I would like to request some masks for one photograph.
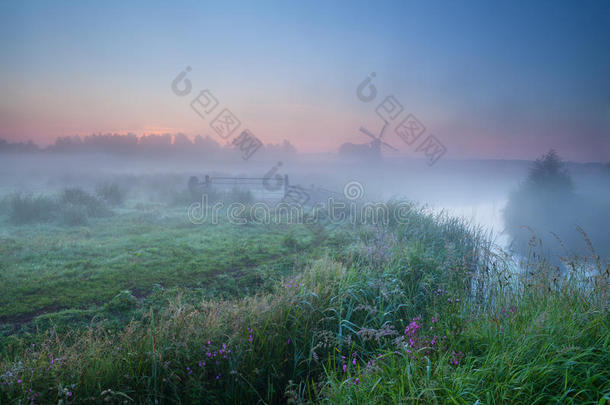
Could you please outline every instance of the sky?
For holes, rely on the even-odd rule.
[[[216,136],[209,126],[212,117],[200,117],[189,105],[205,88],[219,101],[218,109],[227,108],[264,143],[278,143],[287,138],[301,152],[335,152],[343,142],[366,143],[368,138],[358,130],[362,125],[378,133],[383,123],[375,108],[391,95],[403,106],[403,115],[412,114],[446,146],[448,158],[533,159],[553,147],[566,159],[577,161],[610,161],[610,1],[459,2],[440,1],[148,2],[3,1],[0,5],[0,138],[12,141],[32,140],[45,146],[57,137],[98,133],[181,133]],[[373,72],[377,98],[367,103],[357,97],[357,86]],[[181,97],[172,92],[171,82],[189,66],[190,94]],[[404,155],[414,154],[414,146],[406,145],[390,128],[384,138]]]

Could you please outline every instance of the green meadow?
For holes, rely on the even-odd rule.
[[[192,224],[187,217],[187,204],[151,202],[136,198],[110,198],[117,190],[99,193],[70,189],[57,194],[3,196],[0,259],[0,403],[256,403],[263,404],[292,403],[454,403],[463,404],[540,403],[610,403],[610,331],[608,265],[598,257],[573,257],[562,272],[532,251],[516,272],[513,260],[489,242],[485,234],[465,221],[428,211],[410,203],[401,220],[378,224],[333,223],[321,217],[315,225],[261,222],[246,215],[244,225],[234,225],[221,215],[218,223]],[[389,201],[390,212],[399,206],[396,201]]]

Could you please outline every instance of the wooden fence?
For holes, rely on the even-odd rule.
[[[248,190],[255,200],[264,201],[281,201],[303,205],[312,205],[316,203],[325,203],[331,198],[336,201],[340,200],[344,200],[344,195],[340,193],[320,187],[311,186],[309,187],[302,187],[298,185],[291,185],[289,179],[288,175],[278,176],[274,178],[234,177],[219,177],[206,175],[202,181],[198,178],[194,176],[189,179],[188,185],[191,192],[203,192],[214,189],[228,191],[236,189],[239,190]]]

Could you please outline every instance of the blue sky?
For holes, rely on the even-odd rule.
[[[208,88],[264,141],[277,143],[286,137],[302,151],[333,151],[342,143],[365,141],[356,130],[363,124],[374,128],[381,125],[372,105],[364,104],[355,97],[355,87],[373,71],[381,97],[392,93],[410,113],[414,114],[445,143],[453,157],[532,158],[553,147],[569,159],[585,161],[610,161],[610,2],[433,2],[178,2],[7,2],[0,3],[0,86],[0,137],[12,140],[33,139],[45,145],[57,136],[103,132],[179,132],[209,134],[209,126],[193,113],[187,102],[171,93],[169,83],[187,66],[193,67],[189,76],[195,90]]]

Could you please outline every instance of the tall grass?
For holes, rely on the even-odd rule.
[[[0,360],[0,401],[41,401],[168,403],[292,403],[315,402],[342,403],[547,403],[552,402],[603,403],[610,398],[610,323],[606,282],[585,289],[566,274],[554,277],[542,270],[527,278],[509,274],[489,252],[481,235],[462,221],[428,213],[413,206],[403,212],[404,222],[354,228],[360,240],[335,257],[325,256],[296,277],[279,281],[270,293],[230,300],[205,300],[194,305],[186,296],[171,297],[159,290],[154,300],[167,302],[118,331],[99,325],[62,334],[51,329],[36,336],[10,338]]]

